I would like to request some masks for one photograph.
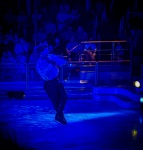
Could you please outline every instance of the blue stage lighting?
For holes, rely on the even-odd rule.
[[[142,98],[141,96],[140,101],[143,105],[143,97]]]

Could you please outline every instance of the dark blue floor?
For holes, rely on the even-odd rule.
[[[123,109],[114,103],[108,100],[100,102],[93,100],[68,100],[68,102],[65,111],[65,115],[67,119],[68,124],[64,126],[54,121],[54,115],[55,113],[49,100],[0,100],[0,129],[1,137],[5,143],[3,144],[1,141],[0,150],[5,150],[7,146],[7,150],[10,146],[10,150],[16,149],[13,144],[8,141],[9,138],[19,146],[26,150],[32,149],[37,150],[143,150],[143,116],[140,110],[127,109]]]

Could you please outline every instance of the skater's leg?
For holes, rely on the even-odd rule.
[[[59,107],[60,101],[58,95],[58,89],[55,87],[58,85],[50,82],[49,84],[49,82],[45,82],[44,87],[45,90],[54,108],[57,113]]]
[[[59,84],[58,88],[59,94],[59,99],[60,101],[57,113],[56,112],[55,120],[56,120],[62,123],[63,124],[67,124],[66,120],[64,116],[64,113],[63,112],[67,101],[67,97],[66,92],[63,85],[60,83]]]

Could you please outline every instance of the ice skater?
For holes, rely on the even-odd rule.
[[[67,101],[67,97],[65,89],[63,85],[59,80],[58,78],[59,72],[59,68],[66,64],[68,62],[62,58],[61,57],[54,54],[50,53],[49,52],[48,46],[44,46],[39,59],[38,60],[36,65],[36,69],[39,74],[43,80],[45,80],[44,84],[44,88],[50,99],[56,112],[55,119],[57,121],[65,125],[67,122],[64,116],[64,112],[63,112]]]

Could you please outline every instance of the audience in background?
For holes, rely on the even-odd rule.
[[[61,55],[68,56],[70,60],[78,60],[81,53],[84,49],[94,51],[95,55],[96,44],[86,44],[85,47],[81,48],[80,41],[86,41],[88,36],[92,34],[93,36],[93,22],[95,22],[95,16],[101,13],[103,8],[105,7],[104,3],[100,2],[94,3],[97,9],[94,10],[92,5],[91,10],[87,11],[85,7],[81,5],[78,1],[73,4],[72,1],[67,1],[67,3],[63,3],[60,1],[49,1],[51,2],[41,1],[39,7],[37,7],[37,11],[34,10],[34,5],[32,5],[31,11],[28,15],[26,8],[22,7],[22,3],[20,4],[21,8],[17,8],[17,4],[15,7],[8,6],[6,2],[3,2],[3,5],[0,6],[0,13],[1,11],[0,17],[1,21],[0,28],[0,59],[1,63],[10,62],[23,64],[24,63],[35,63],[40,54],[41,48],[46,42],[48,46],[49,44],[49,49],[54,53]],[[120,59],[124,54],[121,50],[119,43],[115,49],[119,53]],[[134,47],[137,43],[138,35],[133,32],[131,35],[134,40]],[[4,6],[7,6],[7,10],[4,10]],[[86,60],[92,60],[89,56]],[[5,58],[6,54],[8,58]],[[83,17],[88,16],[90,17]]]

